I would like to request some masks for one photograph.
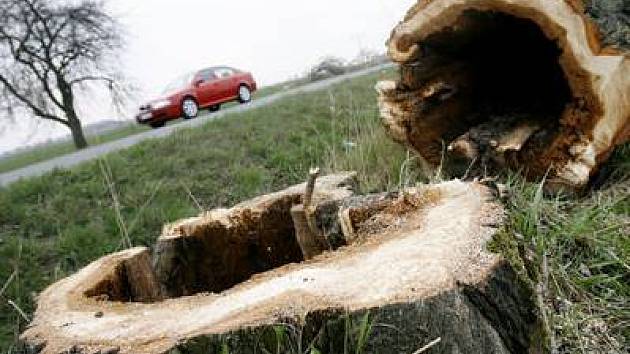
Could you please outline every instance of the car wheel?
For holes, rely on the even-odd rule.
[[[221,106],[220,104],[215,104],[217,105],[213,105],[209,107],[208,106],[208,110],[211,112],[216,112],[220,110]]]
[[[238,91],[238,101],[241,103],[246,103],[251,101],[251,92],[249,88],[245,85],[240,85]]]
[[[159,121],[157,122],[153,122],[149,123],[150,127],[155,129],[160,128],[165,126],[165,122],[163,121]]]
[[[198,115],[199,109],[197,102],[193,99],[191,98],[187,98],[183,100],[182,105],[182,111],[184,119],[190,119],[194,118]]]

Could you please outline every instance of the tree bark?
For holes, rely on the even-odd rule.
[[[64,112],[67,118],[68,125],[67,125],[71,132],[74,144],[77,149],[83,149],[87,147],[88,143],[85,137],[80,119],[79,119],[75,108],[74,99],[74,93],[70,84],[60,75],[58,75],[57,82],[62,95],[62,103],[64,108]]]
[[[69,113],[67,113],[69,121],[68,126],[71,131],[74,144],[77,149],[83,149],[89,146],[85,136],[82,125],[80,121],[76,116],[73,108]]]

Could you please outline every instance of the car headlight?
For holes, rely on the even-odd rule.
[[[151,104],[151,108],[154,109],[161,109],[171,105],[171,104],[170,100],[166,99],[161,100],[157,101],[156,101]]]

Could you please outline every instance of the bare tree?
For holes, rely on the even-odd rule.
[[[87,144],[77,108],[77,93],[94,85],[104,85],[114,97],[119,97],[122,91],[119,84],[121,75],[110,61],[123,45],[119,23],[105,12],[104,2],[96,0],[63,1],[57,0],[0,0],[0,95],[4,96],[4,106],[9,114],[16,112],[16,108],[24,108],[36,118],[56,122],[69,128],[77,148],[85,148]]]

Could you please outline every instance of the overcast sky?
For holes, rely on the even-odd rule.
[[[334,55],[349,59],[357,55],[361,48],[385,52],[385,42],[394,26],[415,1],[411,0],[320,0],[316,1],[282,0],[246,0],[240,1],[214,0],[110,0],[109,4],[112,14],[119,18],[125,28],[128,45],[120,57],[121,67],[140,89],[133,105],[156,96],[169,81],[181,74],[210,65],[229,65],[252,72],[261,86],[273,84],[302,73],[324,56]],[[5,127],[0,133],[0,152],[65,134],[65,129],[49,124],[40,124],[36,128],[29,120],[23,119],[7,132],[5,119],[0,121]],[[106,119],[131,119],[130,114],[119,116],[114,114],[106,101],[99,100],[84,116],[85,123]]]

